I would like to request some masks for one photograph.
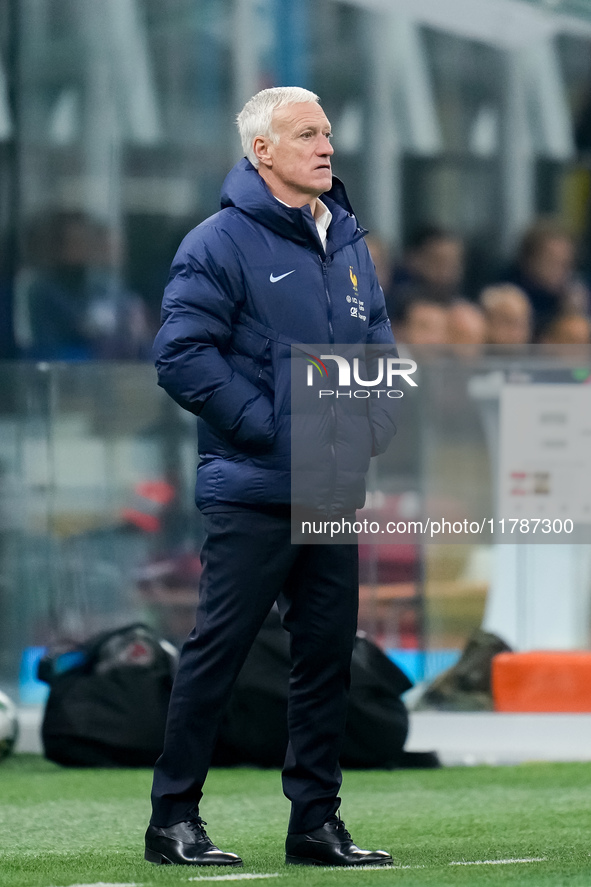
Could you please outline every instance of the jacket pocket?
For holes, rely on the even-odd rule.
[[[271,344],[269,336],[262,332],[252,328],[244,322],[239,322],[234,329],[229,352],[226,359],[233,369],[245,377],[253,384],[260,388],[268,396],[272,397],[273,389]]]

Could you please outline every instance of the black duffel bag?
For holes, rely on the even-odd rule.
[[[221,723],[213,763],[219,766],[248,764],[266,767],[282,767],[288,740],[287,725],[287,697],[290,667],[289,635],[281,626],[278,610],[274,608],[267,618],[240,673]],[[403,748],[409,730],[409,716],[400,695],[413,686],[407,676],[374,644],[359,634],[355,641],[351,669],[351,687],[345,738],[340,760],[344,768],[392,768],[402,766],[434,766],[433,760],[419,757],[416,762],[404,754]]]
[[[62,765],[102,767],[125,766],[152,766],[162,750],[167,707],[178,654],[173,646],[159,639],[147,626],[136,624],[92,638],[86,643],[54,650],[40,661],[39,677],[51,686],[42,727],[42,738],[46,757]],[[281,625],[277,609],[272,610],[262,628],[239,675],[221,722],[213,762],[214,766],[249,765],[265,767],[282,767],[287,745],[287,697],[290,667],[289,636]],[[363,636],[356,637],[351,670],[351,688],[345,738],[341,758],[343,767],[358,768],[431,767],[439,765],[433,753],[405,753],[403,749],[408,733],[409,717],[400,695],[412,686],[408,678],[378,647]]]
[[[161,641],[148,626],[135,624],[96,636],[82,644],[59,648],[49,652],[39,663],[38,677],[51,686],[42,725],[42,739],[45,757],[62,765],[83,767],[152,766],[162,750],[167,709],[178,655],[173,646]]]

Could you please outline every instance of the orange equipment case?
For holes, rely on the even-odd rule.
[[[591,712],[591,651],[533,651],[520,653],[500,653],[493,658],[491,680],[495,711],[502,712]]]

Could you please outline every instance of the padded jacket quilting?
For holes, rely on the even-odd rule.
[[[309,206],[294,209],[277,202],[254,167],[244,158],[229,172],[222,190],[222,210],[188,233],[175,256],[163,300],[162,324],[153,347],[160,385],[182,406],[199,417],[199,455],[196,495],[197,504],[203,512],[222,503],[259,506],[290,503],[291,492],[290,433],[291,427],[290,372],[291,344],[304,343],[350,344],[354,343],[393,344],[393,338],[382,295],[366,244],[341,183],[335,178],[332,190],[321,197],[333,215],[324,251]],[[332,415],[320,444],[341,433],[346,453],[330,482],[319,475],[311,506],[332,513],[361,507],[365,497],[364,478],[370,456],[366,447],[347,444],[348,430],[335,428]],[[394,430],[390,417],[383,413],[374,417],[372,437],[374,452],[383,450]],[[353,273],[364,315],[354,317],[347,296],[351,293]],[[370,405],[360,403],[367,424]]]

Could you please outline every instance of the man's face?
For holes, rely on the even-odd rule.
[[[554,344],[567,345],[588,345],[590,341],[590,323],[586,316],[582,315],[571,315],[559,319],[553,326],[552,330],[542,341]]]
[[[448,308],[448,340],[450,344],[469,345],[481,345],[485,343],[487,331],[485,319],[481,311],[471,304],[458,304]]]
[[[448,312],[444,307],[429,303],[418,302],[409,308],[406,325],[400,339],[406,344],[413,345],[440,345],[448,343]]]
[[[260,162],[259,171],[276,197],[293,206],[301,206],[313,200],[332,187],[331,155],[335,152],[330,142],[331,127],[321,107],[317,103],[307,102],[288,105],[276,110],[273,116],[273,130],[279,138],[277,144],[263,138],[255,140],[255,150]]]
[[[546,239],[541,247],[531,259],[527,270],[535,281],[551,291],[558,292],[567,285],[573,271],[575,252],[573,243],[567,238],[557,236]]]
[[[435,286],[454,289],[458,287],[462,279],[464,255],[463,245],[460,240],[450,237],[438,237],[429,241],[409,258],[409,265],[419,276],[429,284]]]
[[[529,311],[521,303],[508,298],[500,303],[488,312],[488,339],[490,344],[511,345],[520,345],[528,343],[531,337],[531,327]]]

